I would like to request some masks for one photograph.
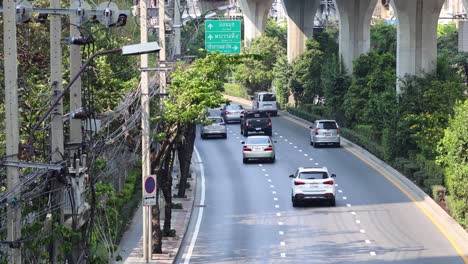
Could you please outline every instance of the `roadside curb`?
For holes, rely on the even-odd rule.
[[[358,145],[342,137],[342,145],[346,150],[372,167],[394,185],[414,203],[438,229],[448,240],[463,260],[464,262],[468,264],[468,234],[464,228],[457,222],[444,210],[427,194],[414,183],[405,176],[389,165]],[[299,123],[308,128],[312,123],[306,120],[290,114],[289,112],[280,111],[280,116],[291,119]],[[227,95],[224,95],[225,98],[251,108],[251,102],[247,100]]]

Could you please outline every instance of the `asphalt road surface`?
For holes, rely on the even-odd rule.
[[[371,167],[342,147],[338,148],[325,147],[316,149],[309,145],[309,130],[283,117],[273,117],[273,138],[276,142],[276,163],[242,164],[241,142],[244,138],[240,133],[239,124],[228,124],[228,139],[221,138],[202,140],[197,130],[196,147],[202,162],[194,167],[200,167],[196,205],[189,228],[176,263],[359,263],[366,264],[375,263],[418,264],[422,263],[443,264],[463,264],[464,262],[446,238],[419,208],[393,184]],[[327,166],[331,174],[335,172],[337,188],[336,207],[330,207],[325,203],[316,202],[302,207],[292,208],[289,176],[300,166],[318,166]]]

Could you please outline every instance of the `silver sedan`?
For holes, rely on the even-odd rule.
[[[219,135],[223,137],[223,138],[227,138],[227,129],[224,121],[223,118],[219,117],[207,117],[207,120],[206,120],[208,124],[202,126],[200,130],[200,134],[202,139],[204,139],[208,137],[209,136],[217,136]]]
[[[247,163],[251,159],[264,159],[268,160],[273,163],[275,160],[275,148],[274,144],[277,141],[273,141],[269,136],[261,135],[256,135],[252,136],[248,136],[245,142],[242,142],[243,146],[242,152],[243,154],[243,163]]]

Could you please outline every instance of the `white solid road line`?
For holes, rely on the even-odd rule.
[[[203,207],[205,200],[205,181],[204,168],[201,157],[200,156],[198,150],[194,146],[195,153],[199,162],[201,177],[201,196],[200,203],[201,207],[199,207],[199,212],[195,228],[186,257],[185,258],[184,264],[186,264],[190,263],[190,259],[192,255],[193,251],[197,238],[200,228],[203,215],[204,207]]]

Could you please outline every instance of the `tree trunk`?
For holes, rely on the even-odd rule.
[[[173,165],[174,153],[173,147],[171,147],[170,153],[166,157],[164,161],[162,172],[162,178],[164,178],[161,185],[165,201],[165,217],[163,227],[164,232],[167,234],[171,231],[172,205],[172,169]]]
[[[159,191],[157,191],[156,200],[156,205],[151,207],[152,209],[152,253],[158,254],[162,254],[162,234],[160,226],[160,222],[159,203]]]
[[[182,144],[178,144],[177,150],[180,166],[180,174],[181,172],[178,191],[177,197],[181,198],[185,198],[185,191],[187,187],[187,180],[189,177],[191,161],[196,135],[196,124],[192,123],[184,129],[184,141]]]

